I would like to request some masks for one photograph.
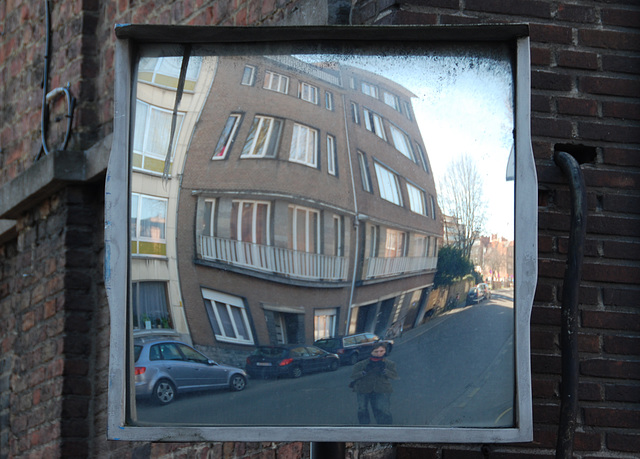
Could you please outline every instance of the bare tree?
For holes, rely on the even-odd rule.
[[[461,249],[464,256],[470,258],[472,246],[482,232],[486,217],[486,206],[483,181],[474,161],[470,156],[465,154],[450,163],[439,184],[438,198],[444,214],[451,217],[450,229],[454,234],[452,235],[453,245]]]

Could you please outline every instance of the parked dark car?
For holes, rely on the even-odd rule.
[[[352,365],[359,361],[368,357],[375,344],[380,343],[384,343],[387,348],[387,355],[392,351],[394,340],[385,340],[381,339],[376,335],[372,333],[361,333],[359,334],[320,339],[314,342],[314,345],[329,352],[337,354],[339,356],[341,363]]]
[[[467,296],[466,305],[476,304],[491,297],[491,293],[488,284],[482,283],[470,289]]]
[[[260,346],[247,358],[245,368],[247,373],[254,378],[276,378],[280,376],[287,376],[296,378],[308,373],[323,371],[335,371],[339,366],[339,359],[337,355],[325,351],[315,346],[297,344],[293,345]]]
[[[235,391],[242,391],[247,385],[247,376],[243,369],[217,363],[185,343],[169,340],[141,342],[134,342],[135,378],[135,386],[136,396],[150,398],[161,405],[165,405],[172,402],[178,393],[200,390],[226,388]]]

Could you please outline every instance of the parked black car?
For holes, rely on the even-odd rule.
[[[488,284],[482,283],[470,289],[467,296],[466,305],[476,304],[491,297],[491,293]]]
[[[329,352],[337,354],[339,356],[341,363],[352,365],[359,361],[368,357],[375,344],[380,343],[384,343],[387,348],[387,355],[392,351],[394,340],[385,340],[381,339],[376,335],[372,333],[361,333],[359,334],[320,339],[314,342],[314,345]]]
[[[297,378],[307,373],[322,371],[335,371],[339,366],[339,359],[337,355],[313,346],[296,344],[298,345],[260,346],[247,358],[245,370],[252,378],[264,378],[286,376]]]

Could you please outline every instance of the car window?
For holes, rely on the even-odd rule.
[[[366,339],[364,335],[356,335],[354,338],[356,343],[358,344],[366,342]]]
[[[350,346],[355,344],[355,338],[353,337],[347,337],[349,338],[344,338],[344,345],[346,346]]]
[[[260,347],[253,352],[253,356],[254,355],[265,357],[274,358],[283,357],[286,350],[282,348]]]
[[[139,345],[134,345],[134,362],[137,362],[138,358],[139,359],[143,346]]]
[[[172,343],[164,343],[158,345],[162,359],[165,360],[183,360],[182,356],[179,351],[176,345]]]
[[[152,361],[161,360],[161,356],[159,347],[161,346],[159,345],[155,345],[150,348],[149,355],[149,360]]]
[[[299,357],[308,355],[308,353],[305,347],[295,347],[297,348],[292,348],[290,351],[290,355],[293,357]]]
[[[208,364],[209,359],[197,351],[188,346],[181,344],[177,345],[184,356],[186,360],[192,361],[205,364]]]
[[[315,345],[318,346],[322,347],[335,348],[339,347],[339,340],[335,339],[324,339],[316,341]]]
[[[312,347],[307,347],[307,351],[309,355],[322,355],[326,352],[318,348]]]

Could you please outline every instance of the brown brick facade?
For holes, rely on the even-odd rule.
[[[386,458],[553,457],[559,415],[560,361],[559,338],[560,306],[569,224],[567,183],[553,162],[553,150],[568,148],[583,164],[588,196],[588,225],[580,303],[580,407],[575,444],[575,457],[636,457],[640,449],[640,329],[638,309],[640,274],[638,248],[640,244],[639,149],[640,39],[638,2],[621,0],[576,2],[471,0],[353,0],[351,16],[352,24],[417,24],[530,23],[532,74],[532,139],[539,177],[539,281],[531,320],[534,417],[534,442],[516,445],[347,445],[349,457]],[[137,444],[106,441],[109,318],[103,284],[103,173],[79,184],[70,181],[42,187],[14,206],[3,204],[2,229],[0,247],[0,457],[162,457],[297,458],[310,456],[308,443]],[[49,89],[69,85],[77,101],[69,150],[86,151],[110,138],[113,115],[114,23],[261,25],[278,25],[297,15],[311,24],[315,18],[302,14],[303,0],[150,1],[72,1],[52,2]],[[4,191],[33,168],[40,148],[40,116],[45,47],[44,2],[7,0],[0,5],[0,185]],[[49,131],[49,145],[57,145],[65,131],[64,102],[54,104]]]

